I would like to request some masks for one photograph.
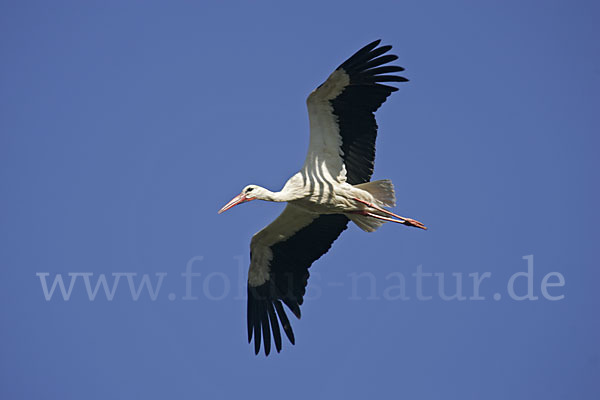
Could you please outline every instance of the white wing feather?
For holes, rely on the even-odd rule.
[[[310,139],[308,153],[302,171],[312,176],[322,180],[340,182],[345,182],[345,168],[341,151],[342,139],[340,134],[338,121],[330,101],[338,96],[350,82],[349,76],[342,70],[338,69],[332,73],[325,82],[308,96],[307,103],[310,125]]]

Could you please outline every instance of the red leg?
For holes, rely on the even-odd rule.
[[[366,210],[362,210],[354,213],[363,215],[367,215],[375,218],[391,222],[394,222],[416,227],[423,229],[427,229],[422,223],[413,219],[400,216],[373,204],[355,197],[354,200],[366,205],[367,206],[385,214],[390,215],[399,219],[397,220],[371,213]]]

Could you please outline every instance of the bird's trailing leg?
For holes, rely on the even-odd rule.
[[[400,216],[392,212],[373,204],[355,197],[354,196],[354,200],[363,204],[370,208],[374,209],[380,212],[398,219],[387,217],[370,212],[367,210],[361,210],[354,213],[368,216],[389,222],[393,222],[403,224],[408,226],[412,226],[417,227],[421,229],[427,229],[422,223],[413,219]]]

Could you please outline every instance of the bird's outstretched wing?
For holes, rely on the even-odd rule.
[[[308,269],[312,263],[328,251],[332,244],[347,226],[348,220],[343,214],[321,215],[312,214],[292,205],[288,205],[277,219],[253,236],[251,243],[251,260],[248,283],[248,342],[254,335],[255,353],[259,354],[262,336],[265,354],[269,354],[271,346],[271,335],[278,353],[282,347],[280,324],[291,343],[295,342],[294,336],[290,323],[282,305],[285,304],[298,319],[301,315],[300,309],[309,275]]]
[[[404,70],[400,66],[385,65],[397,59],[396,55],[384,55],[393,47],[388,45],[380,46],[380,39],[365,46],[339,66],[328,78],[325,82],[309,95],[307,101],[310,123],[310,144],[303,171],[310,176],[318,176],[325,179],[330,178],[341,180],[345,179],[349,184],[359,184],[369,181],[373,172],[377,126],[374,113],[392,92],[399,90],[395,87],[385,85],[381,82],[404,82],[408,79],[392,74]]]

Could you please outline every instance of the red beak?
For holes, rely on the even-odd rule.
[[[218,211],[218,214],[220,214],[235,206],[244,202],[250,201],[256,199],[254,198],[247,198],[244,193],[240,193],[239,195],[235,197],[224,206]]]

